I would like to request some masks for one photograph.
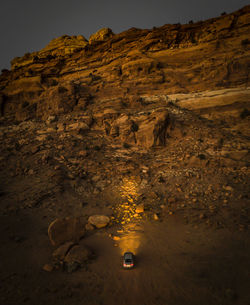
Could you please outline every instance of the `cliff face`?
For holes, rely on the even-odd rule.
[[[51,115],[69,112],[75,109],[84,113],[99,113],[105,108],[111,107],[119,111],[124,108],[144,108],[142,97],[160,95],[166,96],[178,93],[182,94],[234,87],[247,87],[249,82],[248,78],[249,70],[249,47],[250,5],[236,12],[202,22],[186,24],[165,25],[151,30],[142,30],[134,28],[116,35],[109,29],[103,29],[91,36],[89,43],[83,36],[71,37],[66,35],[51,41],[48,46],[38,52],[27,54],[23,57],[12,59],[12,71],[4,71],[0,77],[0,98],[2,115],[14,117],[20,121],[32,118],[46,118]]]

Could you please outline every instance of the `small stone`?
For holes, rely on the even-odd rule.
[[[57,124],[57,131],[60,132],[64,131],[65,129],[65,124],[64,123],[61,123]]]
[[[137,214],[145,212],[144,211],[144,206],[145,205],[141,204],[137,206],[135,211]]]
[[[56,116],[51,115],[47,118],[46,123],[49,124],[50,124],[56,121]]]
[[[47,272],[52,272],[54,268],[53,265],[49,264],[45,264],[43,267],[43,270]]]
[[[202,213],[199,215],[199,219],[203,219],[207,217],[206,216],[204,213]]]
[[[174,203],[176,201],[174,197],[170,197],[169,199],[168,197],[168,203]]]
[[[43,134],[41,135],[36,137],[36,140],[43,142],[43,141],[47,140],[48,136],[49,135]]]
[[[157,214],[155,212],[153,215],[154,220],[157,220],[155,221],[159,220],[159,218]]]
[[[85,229],[88,231],[93,231],[94,230],[94,226],[92,224],[88,223],[85,225]]]
[[[86,157],[88,153],[86,150],[83,150],[78,153],[80,155],[78,156]]]
[[[38,146],[33,146],[31,149],[32,154],[34,154],[39,151],[40,147]]]
[[[34,171],[35,170],[31,169],[28,171],[28,175],[33,175],[34,173]]]
[[[67,126],[67,130],[70,131],[76,131],[81,132],[79,131],[89,130],[89,126],[86,123],[82,122],[78,122],[71,124]]]
[[[233,188],[230,186],[223,186],[224,190],[228,191],[233,192]]]

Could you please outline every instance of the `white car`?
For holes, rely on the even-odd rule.
[[[132,252],[125,252],[123,256],[123,268],[128,269],[130,269],[134,267],[134,256]]]

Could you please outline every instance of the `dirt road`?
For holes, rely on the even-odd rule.
[[[185,223],[176,216],[169,217],[161,222],[145,222],[138,231],[133,232],[137,247],[136,254],[136,267],[132,270],[122,270],[121,265],[121,249],[118,244],[126,239],[126,233],[117,243],[118,247],[114,247],[114,241],[109,237],[109,233],[114,233],[114,227],[101,230],[85,238],[81,242],[92,248],[96,254],[96,258],[84,268],[74,273],[67,273],[60,270],[49,273],[42,270],[42,266],[50,257],[51,251],[46,232],[46,221],[38,222],[40,215],[31,218],[25,214],[17,216],[7,217],[1,216],[0,226],[3,233],[0,251],[1,260],[0,269],[1,278],[0,297],[1,304],[11,305],[28,304],[51,304],[55,305],[82,304],[90,305],[101,304],[138,304],[142,305],[161,304],[175,305],[190,304],[222,304],[247,304],[249,297],[249,257],[250,249],[249,238],[245,232],[232,233],[227,229],[213,230],[204,225],[194,226]],[[131,238],[131,233],[127,237]]]

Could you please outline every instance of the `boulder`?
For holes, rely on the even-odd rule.
[[[78,122],[68,125],[66,129],[69,131],[75,131],[79,132],[87,130],[89,130],[89,126],[86,123],[82,122]]]
[[[65,217],[67,218],[59,219],[59,218],[54,220],[49,226],[48,230],[48,234],[50,241],[53,246],[58,246],[68,241],[72,241],[76,242],[80,240],[80,238],[84,236],[85,230],[85,223],[81,218],[69,217]]]
[[[69,251],[74,245],[74,242],[70,241],[62,245],[58,248],[52,253],[53,258],[59,261],[63,261],[65,257]]]
[[[64,260],[65,267],[68,272],[72,272],[83,266],[91,257],[92,253],[88,248],[82,245],[77,245],[70,249]]]
[[[165,145],[168,123],[169,125],[169,115],[168,111],[156,111],[149,114],[151,115],[141,117],[139,122],[137,122],[138,127],[138,131],[136,133],[136,139],[137,145],[140,145],[149,148],[156,145],[160,145],[164,146]]]
[[[102,215],[93,215],[89,217],[88,221],[89,223],[97,228],[102,228],[107,226],[110,221],[110,218],[108,216]]]
[[[115,136],[119,136],[122,142],[134,145],[142,146],[146,148],[149,148],[153,146],[158,145],[164,146],[166,141],[167,132],[167,128],[169,124],[169,115],[168,111],[160,109],[161,110],[153,111],[149,114],[143,113],[138,113],[135,115],[130,117],[126,115],[121,115],[113,122],[110,130],[115,130],[117,132],[113,133],[110,131],[110,135]]]

